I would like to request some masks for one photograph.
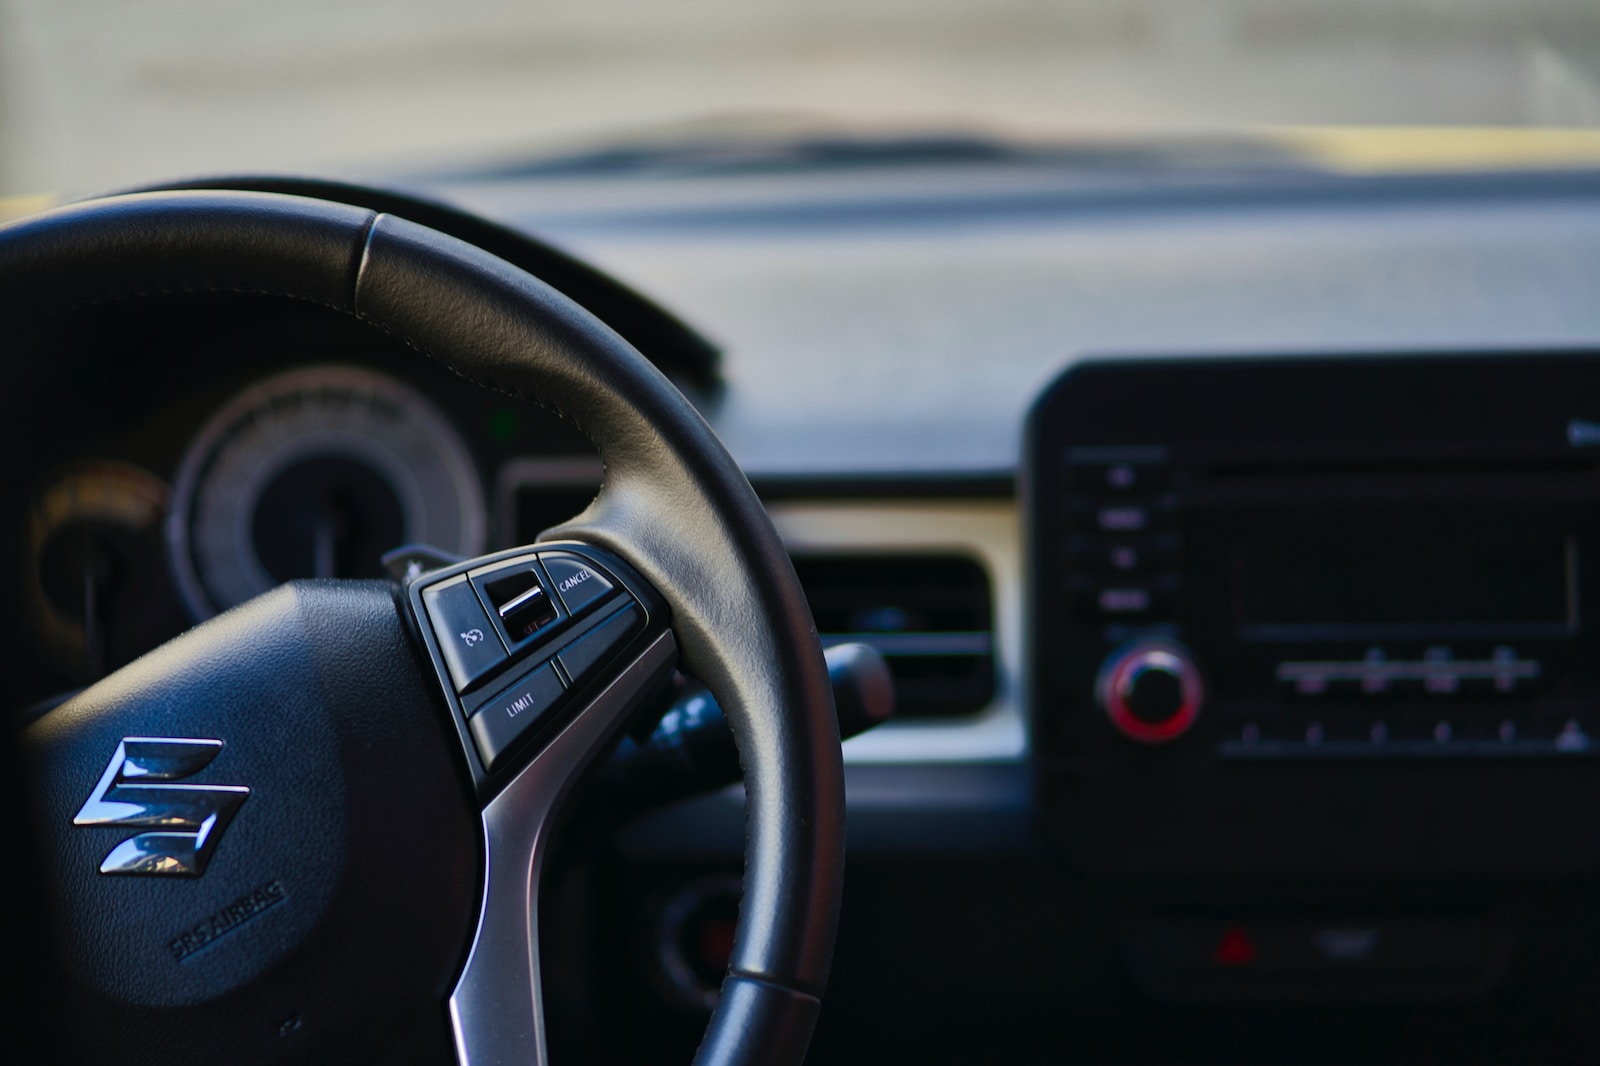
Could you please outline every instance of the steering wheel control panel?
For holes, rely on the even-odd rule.
[[[420,575],[407,588],[421,633],[470,748],[481,783],[510,766],[509,756],[557,723],[584,692],[602,685],[606,666],[614,662],[646,632],[659,633],[666,623],[665,605],[621,561],[584,545],[554,545],[535,551],[518,549]]]
[[[1086,860],[1191,868],[1546,864],[1600,866],[1600,852],[1555,832],[1547,812],[1580,796],[1600,799],[1592,757],[1600,753],[1600,662],[1585,620],[1600,598],[1600,356],[1589,352],[1541,355],[1092,362],[1077,365],[1046,392],[1031,417],[1025,469],[1031,559],[1032,719],[1043,827]]]

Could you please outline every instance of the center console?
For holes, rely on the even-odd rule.
[[[1038,831],[1069,860],[1093,869],[1202,872],[1565,871],[1600,869],[1600,839],[1580,813],[1600,808],[1600,658],[1590,616],[1600,609],[1600,355],[1553,354],[1080,362],[1045,391],[1030,418],[1023,465],[1030,562],[1030,704]]]

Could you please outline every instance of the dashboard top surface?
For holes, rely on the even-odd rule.
[[[1600,185],[1582,177],[1436,182],[1419,179],[1331,184],[1281,176],[1137,196],[1061,186],[1027,174],[985,171],[895,184],[880,177],[803,186],[773,178],[647,183],[535,180],[443,184],[434,191],[540,234],[604,267],[680,313],[723,345],[726,389],[708,415],[751,477],[971,474],[1015,469],[1025,413],[1047,381],[1084,356],[1363,354],[1593,346],[1600,332]]]

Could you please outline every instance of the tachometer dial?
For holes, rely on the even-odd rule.
[[[420,542],[469,556],[483,551],[486,522],[482,486],[467,447],[444,416],[419,393],[383,375],[355,368],[318,367],[285,374],[251,387],[223,408],[199,433],[180,467],[167,531],[174,572],[191,613],[200,620],[296,577],[381,577],[381,554],[404,543]]]
[[[29,589],[33,629],[53,670],[74,681],[90,681],[125,663],[183,628],[184,619],[168,588],[161,541],[161,522],[167,510],[169,491],[166,483],[138,467],[104,460],[76,465],[61,471],[34,500],[29,523]]]

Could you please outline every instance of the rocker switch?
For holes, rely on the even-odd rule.
[[[483,590],[491,606],[496,612],[509,639],[514,643],[521,642],[558,617],[558,609],[542,585],[538,572],[529,564],[503,573],[497,573],[483,581]]]
[[[614,586],[598,569],[576,556],[563,554],[543,554],[540,558],[551,581],[570,614],[576,615],[611,592]]]

